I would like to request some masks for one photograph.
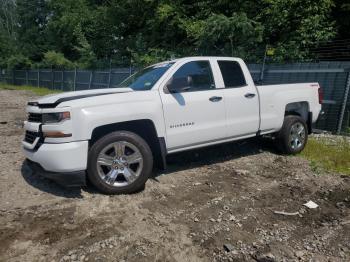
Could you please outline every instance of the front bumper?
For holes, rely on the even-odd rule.
[[[50,172],[43,169],[40,164],[34,162],[28,159],[27,160],[28,165],[35,174],[39,175],[54,181],[59,184],[66,187],[76,187],[85,186],[86,184],[86,173],[84,170],[82,171],[66,172],[62,173],[54,172]]]
[[[24,140],[23,143],[23,151],[33,170],[40,175],[51,179],[64,186],[78,186],[85,185],[86,175],[88,148],[88,141],[70,142],[71,143],[52,144],[44,143],[36,150],[28,149],[27,144]]]
[[[23,151],[26,157],[32,161],[37,163],[41,165],[44,170],[54,172],[72,172],[77,171],[86,170],[87,166],[88,145],[88,141],[70,142],[69,143],[53,144],[44,143],[36,150],[28,149],[27,144],[24,140],[23,143]]]

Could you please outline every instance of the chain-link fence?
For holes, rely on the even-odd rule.
[[[76,91],[90,89],[110,88],[118,84],[134,72],[132,68],[117,68],[105,71],[101,70],[97,71],[83,70],[53,70],[45,69],[23,70],[1,70],[0,81],[16,85],[25,85],[41,87],[65,91]]]
[[[282,64],[275,64],[265,65],[262,73],[262,64],[249,64],[248,66],[255,81],[262,80],[261,85],[311,82],[319,82],[324,91],[323,113],[316,124],[316,128],[338,133],[350,133],[350,96],[349,92],[350,86],[350,62],[321,62],[319,63],[304,63]],[[134,68],[117,68],[104,71],[73,70],[69,71],[65,70],[61,71],[40,69],[36,70],[1,70],[0,81],[17,85],[28,85],[60,90],[65,91],[72,91],[101,88],[109,88],[117,85],[134,72]]]

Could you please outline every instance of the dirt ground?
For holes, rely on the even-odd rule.
[[[24,110],[26,102],[32,95],[24,91],[0,91],[0,261],[193,261],[350,261],[350,177],[313,170],[305,159],[298,157],[281,156],[276,153],[268,140],[253,140],[227,144],[179,154],[169,157],[169,168],[166,172],[154,171],[154,177],[147,182],[145,190],[133,195],[108,196],[100,194],[90,187],[79,189],[66,189],[33,173],[26,164],[20,145],[23,133],[21,123],[26,117]],[[320,206],[313,210],[302,205],[311,199]],[[276,214],[275,211],[298,213],[291,215]]]

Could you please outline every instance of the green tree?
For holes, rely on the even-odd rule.
[[[49,20],[50,12],[48,5],[48,1],[44,0],[23,0],[19,1],[16,1],[17,7],[18,24],[17,29],[17,44],[20,53],[29,58],[35,63],[41,61],[45,52],[51,49],[50,44],[47,37],[47,24]]]
[[[62,0],[60,1],[51,1],[49,5],[51,13],[50,19],[47,26],[48,30],[48,37],[54,46],[53,50],[63,53],[65,57],[72,61],[77,61],[82,58],[85,61],[90,61],[93,55],[89,44],[86,38],[86,32],[88,32],[92,23],[91,20],[91,14],[86,1],[82,0],[71,1],[69,0]]]
[[[336,0],[334,1],[335,5],[333,6],[332,15],[336,21],[336,25],[335,25],[338,31],[338,35],[336,35],[340,38],[345,38],[349,39],[350,37],[350,1],[348,0]]]
[[[75,64],[66,58],[64,56],[62,53],[59,53],[55,51],[49,51],[44,54],[44,58],[41,64],[42,67],[51,68],[57,68],[66,69],[70,69],[75,67]]]
[[[9,69],[27,69],[32,67],[32,63],[29,58],[21,54],[14,54],[10,56],[9,56],[6,62],[6,67]]]
[[[7,59],[15,54],[29,59],[34,64],[48,61],[47,54],[52,51],[58,63],[64,58],[82,68],[105,67],[111,65],[126,65],[131,61],[138,66],[176,57],[191,55],[234,55],[253,61],[261,60],[266,44],[275,48],[274,61],[301,61],[311,58],[309,49],[336,36],[340,38],[349,37],[350,15],[349,3],[339,0],[220,0],[214,1],[208,0],[189,1],[185,0],[52,0],[0,0],[1,7],[0,14],[0,64],[8,65]],[[12,58],[11,65],[16,59]]]
[[[230,18],[222,14],[216,14],[212,15],[202,23],[196,31],[194,37],[198,39],[198,44],[203,53],[211,55],[216,54],[231,56],[236,56],[248,58],[249,54],[253,49],[255,47],[262,42],[263,26],[260,24],[248,18],[245,13],[234,13]]]
[[[16,41],[16,26],[17,20],[15,0],[0,0],[0,67],[4,68],[7,67],[7,61],[10,56],[16,52],[16,47],[15,49]]]
[[[308,49],[313,46],[333,38],[336,33],[334,29],[334,23],[330,17],[333,1],[331,0],[264,0],[261,14],[257,16],[257,21],[259,21],[265,26],[264,34],[264,38],[267,43],[275,47],[276,50],[274,59],[277,61],[296,60],[300,61],[308,58]]]

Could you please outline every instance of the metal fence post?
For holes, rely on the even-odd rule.
[[[111,71],[112,71],[110,67],[109,73],[108,84],[108,88],[110,88],[111,78]]]
[[[61,89],[63,92],[64,86],[64,72],[62,69],[61,76]]]
[[[12,84],[15,85],[15,69],[13,69],[12,72]]]
[[[262,85],[264,79],[265,67],[267,56],[267,44],[266,46],[264,56],[262,65],[260,73],[259,81]]]
[[[348,98],[349,94],[350,86],[350,72],[348,72],[346,88],[345,87],[344,97],[342,105],[339,119],[338,123],[337,134],[340,134],[341,132],[344,116],[346,108]]]
[[[76,80],[77,72],[77,68],[75,68],[74,73],[74,84],[73,91],[76,91]]]
[[[26,69],[25,73],[26,71],[26,85],[29,85],[28,74],[28,70]]]
[[[90,71],[89,85],[89,87],[87,88],[91,89],[92,82],[93,76],[93,71]]]
[[[51,88],[54,89],[54,80],[55,82],[54,76],[54,72],[52,67],[51,69]]]
[[[37,86],[39,89],[40,85],[40,70],[38,67],[37,72]]]

